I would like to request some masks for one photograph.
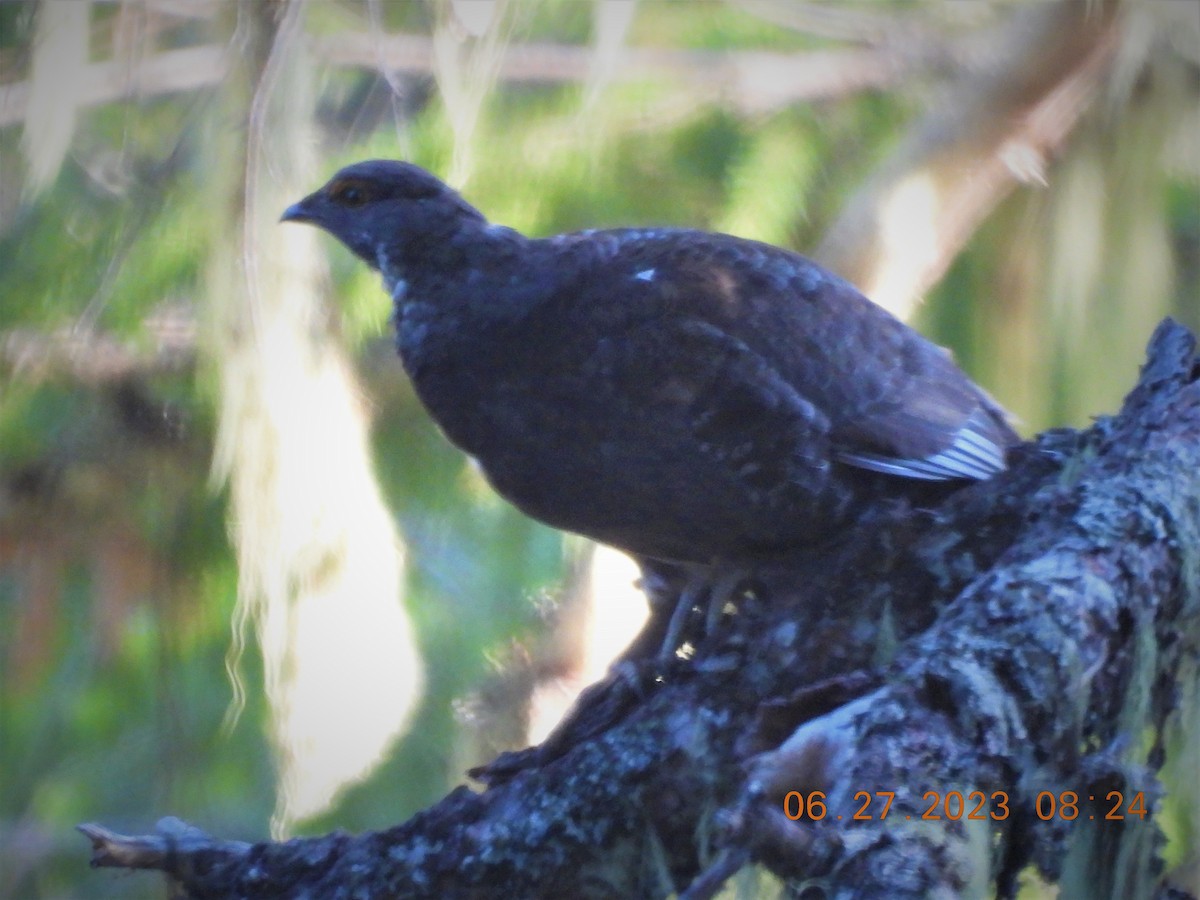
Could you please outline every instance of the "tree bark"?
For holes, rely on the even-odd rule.
[[[541,750],[485,769],[486,790],[457,789],[437,805],[386,831],[253,844],[216,840],[175,820],[164,820],[155,835],[131,839],[88,824],[94,865],[163,870],[182,897],[463,898],[486,897],[710,897],[732,873],[752,863],[795,888],[818,886],[826,897],[1014,896],[1017,875],[1030,862],[1067,897],[1186,897],[1184,889],[1167,887],[1158,857],[1164,840],[1154,818],[1164,792],[1155,775],[1168,755],[1166,736],[1180,721],[1197,742],[1197,713],[1179,698],[1195,697],[1200,647],[1200,365],[1193,336],[1168,319],[1151,340],[1148,362],[1119,414],[1083,431],[1050,431],[1012,452],[1008,472],[955,493],[936,509],[890,507],[819,548],[750,571],[712,629],[669,663],[641,660],[590,691],[575,718]]]

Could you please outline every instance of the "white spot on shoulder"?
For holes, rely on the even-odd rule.
[[[637,280],[647,282],[652,282],[656,273],[656,269],[652,268],[638,272],[634,275],[634,279]]]
[[[625,229],[619,229],[614,232],[620,243],[630,242],[634,243],[646,240],[651,240],[659,238],[671,232],[673,229],[655,228],[629,228]]]

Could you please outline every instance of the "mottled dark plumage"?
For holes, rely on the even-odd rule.
[[[286,210],[283,219],[320,225],[380,272],[393,299],[398,349],[419,396],[451,441],[476,458],[499,493],[533,517],[649,558],[694,562],[751,558],[821,541],[882,497],[904,495],[916,480],[983,479],[1004,468],[1004,450],[1017,440],[1001,409],[967,378],[943,351],[863,297],[850,284],[793,252],[732,236],[679,229],[615,229],[531,239],[488,221],[434,176],[407,162],[369,161],[344,168],[323,188]]]

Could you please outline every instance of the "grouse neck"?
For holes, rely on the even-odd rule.
[[[478,368],[479,356],[498,351],[509,343],[499,337],[520,323],[551,294],[543,280],[529,275],[538,270],[536,244],[511,229],[483,224],[478,227],[462,228],[443,243],[428,246],[425,255],[408,257],[392,276],[384,274],[392,299],[398,351],[414,380],[419,373],[446,372],[469,363]]]
[[[426,233],[383,251],[379,267],[392,300],[401,306],[407,297],[437,295],[448,291],[463,292],[503,278],[507,279],[519,265],[530,241],[514,230],[482,221],[463,221],[451,232]]]

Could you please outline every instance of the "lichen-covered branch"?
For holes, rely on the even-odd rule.
[[[869,820],[847,832],[828,876],[848,896],[976,896],[996,878],[1002,895],[1012,894],[1019,865],[1032,858],[1053,881],[1071,867],[1092,875],[1085,891],[1070,896],[1113,897],[1147,896],[1157,877],[1157,831],[1147,814],[1160,790],[1150,763],[1160,757],[1180,664],[1200,646],[1200,485],[1196,465],[1200,439],[1200,388],[1190,340],[1183,331],[1164,326],[1155,341],[1153,358],[1120,418],[1102,422],[1084,436],[1059,473],[1031,495],[1020,536],[990,569],[983,572],[943,611],[933,628],[903,648],[883,687],[818,719],[800,716],[788,741],[755,762],[751,808],[768,817],[778,816],[785,790],[823,790],[829,809],[859,809],[867,799]],[[1148,758],[1137,736],[1157,734],[1157,744]],[[887,821],[879,817],[885,792],[896,792]]]
[[[1120,414],[1084,432],[1052,431],[1014,453],[1009,471],[929,509],[889,508],[827,546],[751,572],[709,635],[688,634],[695,651],[665,664],[635,660],[592,694],[546,752],[518,756],[484,772],[486,791],[462,790],[389,831],[249,845],[209,840],[173,822],[149,838],[126,838],[88,825],[97,864],[161,868],[187,897],[661,897],[693,887],[687,897],[708,897],[740,866],[752,861],[796,885],[814,881],[831,897],[953,897],[982,892],[1011,896],[1017,873],[1030,861],[1068,894],[1085,872],[1088,897],[1155,896],[1161,835],[1152,818],[1163,790],[1154,777],[1166,754],[1161,736],[1177,704],[1179,680],[1200,648],[1200,370],[1191,335],[1169,321],[1156,332],[1142,377]],[[1106,819],[1118,794],[1121,820]]]

